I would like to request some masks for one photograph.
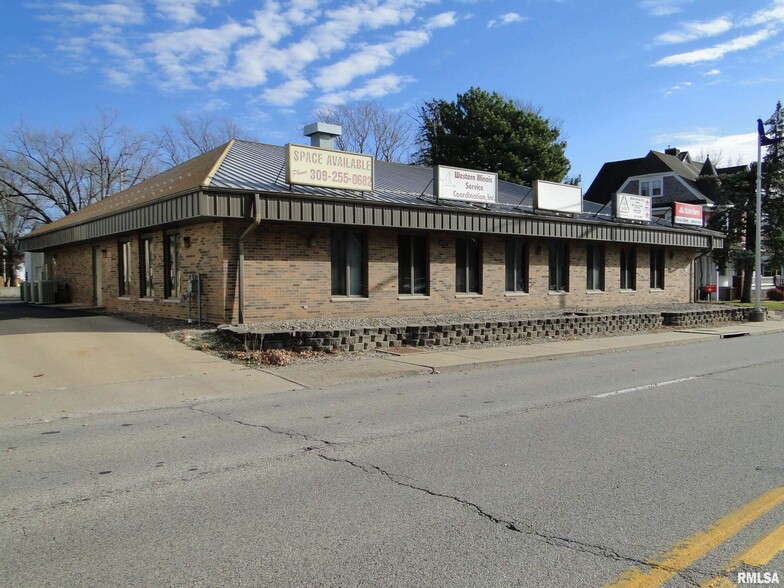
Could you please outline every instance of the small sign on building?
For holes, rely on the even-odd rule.
[[[496,173],[442,166],[434,166],[434,174],[435,194],[438,199],[455,200],[488,204],[497,203],[498,185],[498,177]]]
[[[645,222],[650,222],[652,218],[652,198],[648,196],[644,196],[619,192],[613,196],[613,216],[620,219]]]
[[[533,188],[534,192],[534,208],[569,213],[582,213],[582,188],[577,186],[537,180],[534,184]]]
[[[372,191],[374,187],[374,160],[372,156],[292,144],[286,144],[285,168],[287,184],[364,191]]]
[[[689,204],[677,202],[673,202],[673,222],[677,224],[683,224],[702,227],[703,225],[703,207],[700,205]]]

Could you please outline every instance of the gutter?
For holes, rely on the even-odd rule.
[[[239,325],[244,325],[245,321],[244,310],[244,260],[245,252],[244,241],[247,236],[260,225],[261,219],[261,199],[259,193],[254,193],[254,220],[252,224],[246,228],[240,237],[238,243],[238,319]]]

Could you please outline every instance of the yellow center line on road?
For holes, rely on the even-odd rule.
[[[780,487],[764,494],[741,508],[723,517],[705,531],[700,531],[677,544],[657,561],[645,562],[652,567],[646,571],[636,568],[632,568],[617,578],[613,583],[605,585],[605,588],[656,588],[723,543],[747,526],[771,510],[784,503],[784,487]]]
[[[728,564],[724,571],[727,574],[731,574],[744,564],[755,568],[768,564],[776,555],[784,550],[784,523],[741,553]],[[718,575],[707,582],[700,585],[701,588],[723,588],[737,585]]]

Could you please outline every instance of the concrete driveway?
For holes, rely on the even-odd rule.
[[[145,326],[108,316],[19,303],[0,302],[0,363],[3,367],[0,376],[0,421],[27,419],[55,418],[63,414],[166,405],[200,398],[291,389],[298,386],[275,376],[240,366],[189,348]]]

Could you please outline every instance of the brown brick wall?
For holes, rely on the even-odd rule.
[[[102,267],[103,304],[107,311],[149,314],[172,318],[188,319],[189,313],[189,303],[183,298],[165,300],[164,295],[164,231],[157,230],[48,251],[46,255],[47,264],[54,259],[53,278],[62,284],[67,284],[72,302],[88,305],[94,304],[92,247],[99,247]],[[223,240],[223,224],[217,221],[179,228],[184,241],[188,238],[189,246],[182,245],[180,251],[180,269],[183,292],[189,273],[201,274],[202,296],[202,314],[205,321],[214,322],[224,322],[226,288]],[[154,294],[152,298],[142,298],[140,290],[140,239],[142,235],[153,238],[153,282]],[[119,242],[131,239],[131,282],[130,289],[123,298],[119,296]],[[190,316],[195,319],[197,315],[197,300],[192,298]]]
[[[672,248],[665,250],[665,291],[649,289],[649,247],[637,246],[637,290],[623,293],[619,287],[619,245],[612,243],[605,244],[605,292],[593,293],[586,290],[586,242],[570,242],[570,287],[568,293],[548,293],[548,240],[529,239],[529,294],[513,295],[505,294],[505,239],[497,236],[483,236],[482,296],[460,296],[455,293],[455,234],[433,233],[428,236],[430,297],[407,297],[398,295],[397,243],[399,232],[391,230],[366,230],[368,249],[367,288],[369,298],[348,300],[331,296],[330,227],[263,222],[246,240],[246,263],[245,322],[306,318],[349,316],[417,315],[464,310],[494,310],[575,307],[607,307],[624,305],[690,301],[692,261],[695,251]],[[92,305],[92,246],[100,246],[103,269],[104,306],[110,311],[139,313],[184,319],[188,318],[188,301],[163,299],[163,265],[164,233],[160,230],[148,233],[154,238],[154,296],[151,300],[140,298],[139,259],[139,234],[132,235],[132,282],[129,297],[118,297],[118,238],[48,251],[47,262],[55,256],[54,279],[69,285],[72,301]],[[203,319],[213,323],[238,321],[237,278],[237,241],[249,223],[213,221],[181,228],[179,233],[191,243],[181,248],[181,270],[183,279],[193,271],[202,275]],[[192,300],[191,317],[196,318],[196,300]]]

